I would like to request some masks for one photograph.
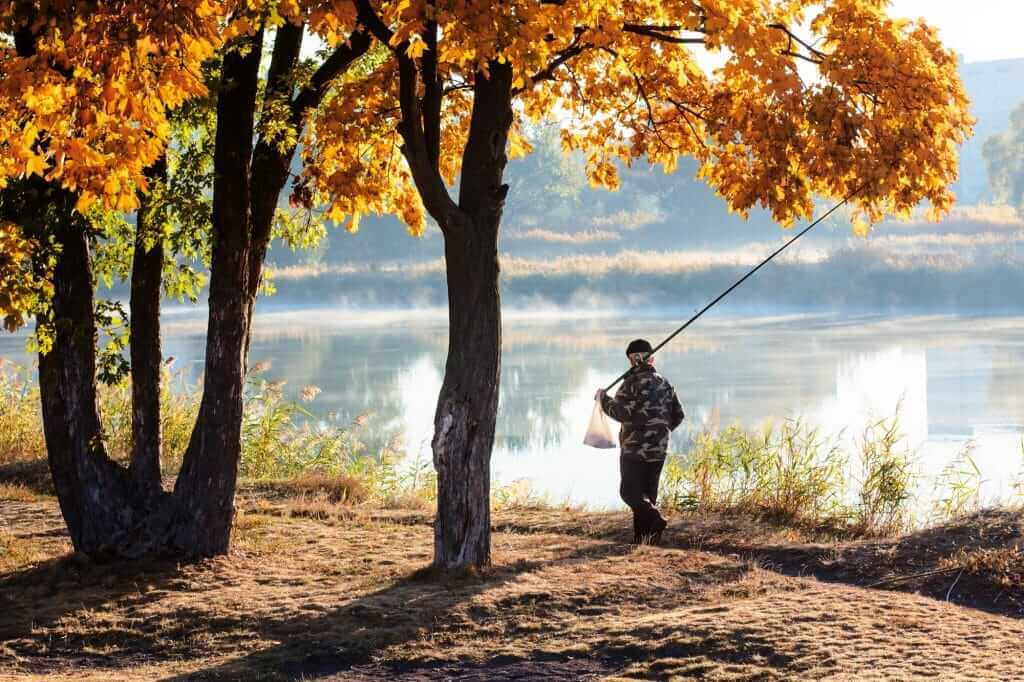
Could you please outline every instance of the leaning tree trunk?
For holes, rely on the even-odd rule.
[[[487,565],[490,561],[490,458],[494,440],[500,376],[501,328],[498,252],[498,233],[507,185],[502,184],[508,131],[512,121],[511,96],[511,70],[508,65],[491,63],[489,79],[478,74],[470,130],[463,160],[459,205],[463,220],[445,230],[445,248],[449,302],[449,348],[445,376],[435,415],[435,433],[432,444],[438,479],[438,509],[435,524],[435,565],[446,569]]]
[[[213,238],[204,383],[200,410],[174,491],[175,517],[171,531],[171,545],[188,554],[202,556],[222,554],[228,550],[234,511],[234,499],[241,448],[241,430],[245,368],[245,348],[249,325],[248,290],[248,268],[251,245],[250,220],[250,182],[249,165],[252,154],[254,115],[262,40],[262,30],[253,37],[247,51],[234,50],[225,56],[217,110],[217,130],[214,155]]]
[[[160,313],[162,274],[165,256],[162,235],[154,234],[150,222],[151,202],[147,194],[142,200],[137,216],[136,234],[131,277],[130,308],[130,347],[132,402],[132,429],[133,441],[129,470],[130,475],[137,489],[146,496],[155,497],[161,490],[160,458],[161,454],[160,396],[161,382],[161,346]],[[152,170],[150,179],[159,182],[165,178],[166,164],[162,159]]]
[[[54,228],[55,243],[60,249],[53,274],[54,293],[50,313],[37,320],[39,332],[53,334],[52,351],[39,355],[39,378],[43,423],[49,463],[59,503],[75,550],[94,555],[113,552],[138,520],[138,498],[124,469],[107,456],[103,443],[97,401],[95,353],[96,333],[93,305],[93,282],[85,227],[71,213],[72,202],[63,191],[56,190],[51,194],[61,194],[55,201],[64,204],[64,222]]]

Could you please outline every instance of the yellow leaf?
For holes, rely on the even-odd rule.
[[[32,175],[34,174],[41,175],[45,172],[46,165],[44,157],[37,155],[31,155],[26,162],[25,173],[27,175]]]
[[[95,195],[87,191],[83,191],[76,202],[76,210],[80,213],[85,214],[88,210],[94,204],[96,199]]]
[[[411,58],[415,59],[420,57],[426,49],[426,43],[418,36],[413,36],[406,51],[406,55]]]
[[[329,219],[336,223],[340,223],[344,220],[345,214],[344,210],[337,204],[333,204],[330,208],[327,214],[328,219]]]

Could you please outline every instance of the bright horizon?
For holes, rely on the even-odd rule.
[[[968,6],[963,2],[950,0],[891,0],[890,5],[892,15],[913,18],[923,17],[927,22],[937,28],[944,44],[960,53],[967,63],[1024,57],[1024,42],[1020,38],[1020,27],[1024,21],[1024,4],[1019,0],[976,0]]]

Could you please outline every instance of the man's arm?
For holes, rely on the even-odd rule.
[[[670,430],[674,430],[681,424],[685,417],[684,412],[674,388],[672,391],[672,397],[670,417],[669,422]]]
[[[633,410],[635,406],[635,401],[630,380],[627,378],[619,389],[614,397],[603,394],[601,399],[603,411],[621,424],[632,420]]]

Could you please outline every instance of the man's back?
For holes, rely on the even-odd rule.
[[[622,456],[649,461],[659,461],[665,458],[670,434],[683,420],[684,414],[675,391],[667,379],[661,375],[650,364],[636,368],[624,381],[614,398],[604,396],[603,409],[623,425],[619,436]]]

